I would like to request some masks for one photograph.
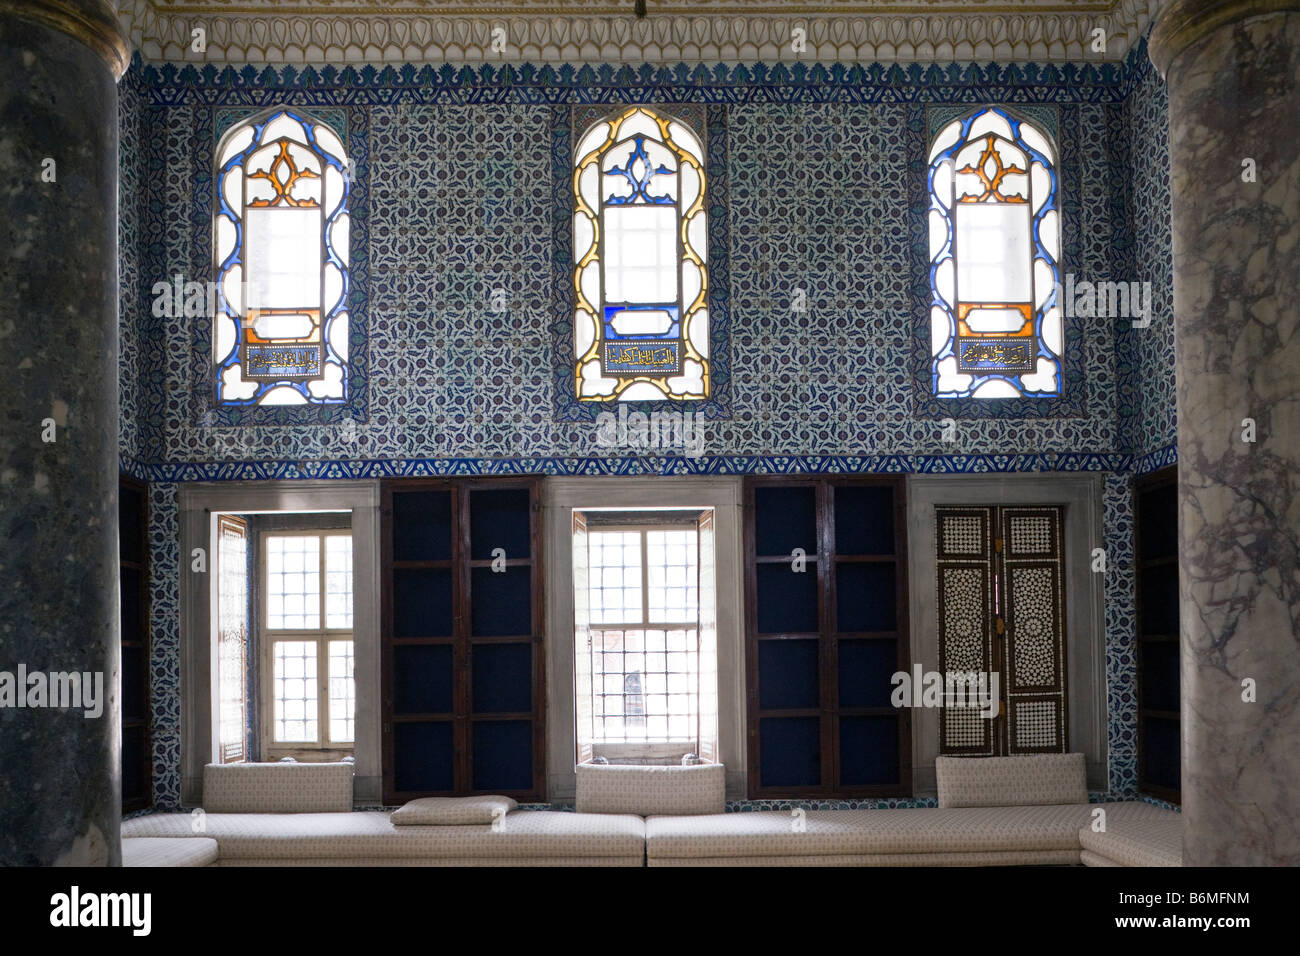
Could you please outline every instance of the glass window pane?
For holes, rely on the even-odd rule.
[[[267,627],[273,629],[311,630],[320,627],[320,538],[316,536],[284,536],[276,535],[267,537],[266,567]]]
[[[353,620],[352,540],[350,535],[330,535],[325,538],[326,548],[326,627],[333,629],[351,629]]]
[[[329,642],[329,717],[330,723],[329,740],[334,743],[351,743],[354,739],[355,694],[353,640],[337,640]]]
[[[276,641],[273,648],[273,736],[276,743],[316,743],[318,738],[317,719],[317,645],[315,641]]]

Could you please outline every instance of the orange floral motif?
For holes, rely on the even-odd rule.
[[[299,208],[318,208],[320,204],[317,200],[309,198],[295,199],[290,194],[296,183],[302,179],[320,179],[319,174],[309,169],[299,170],[289,150],[289,140],[283,138],[279,143],[279,153],[267,171],[249,173],[247,178],[265,180],[271,183],[276,192],[275,198],[254,200],[249,203],[250,207],[262,208],[283,205]],[[282,183],[276,171],[282,164],[288,167],[288,174]]]
[[[956,171],[960,174],[973,174],[978,176],[984,187],[984,191],[978,196],[966,195],[961,196],[958,201],[964,203],[991,201],[1003,203],[1028,203],[1027,196],[1005,196],[999,191],[1003,178],[1009,174],[1024,174],[1026,170],[1014,165],[1004,167],[995,146],[996,136],[990,133],[986,138],[985,148],[974,166],[966,166]],[[991,159],[995,172],[991,177],[985,168]]]

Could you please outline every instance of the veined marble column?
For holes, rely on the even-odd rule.
[[[1300,2],[1279,0],[1172,0],[1160,12],[1148,46],[1154,64],[1167,78],[1169,97],[1180,508],[1180,589],[1182,673],[1182,795],[1185,865],[1300,864],[1300,128]]]
[[[0,0],[0,865],[120,865],[119,569],[118,556],[117,81],[128,61],[110,0]],[[51,672],[89,676],[90,700],[80,686],[48,677]],[[98,716],[93,715],[95,681],[101,685]]]

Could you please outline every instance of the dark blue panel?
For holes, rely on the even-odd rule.
[[[836,562],[836,592],[837,628],[838,632],[891,631],[897,629],[897,606],[894,563],[854,563]]]
[[[531,516],[530,493],[528,489],[510,490],[476,490],[470,492],[470,539],[472,560],[486,560],[492,558],[492,550],[499,548],[504,549],[507,560],[531,558]]]
[[[393,632],[395,637],[447,637],[453,634],[453,613],[452,572],[448,569],[394,569],[393,574]]]
[[[820,755],[820,721],[818,717],[772,718],[760,719],[760,737],[761,785],[765,787],[818,786],[821,782]]]
[[[840,707],[890,707],[890,697],[893,690],[891,679],[897,670],[897,642],[893,640],[838,640],[838,690]]]
[[[755,492],[754,521],[756,553],[761,556],[778,555],[789,555],[794,548],[802,548],[807,555],[816,556],[818,549],[816,526],[816,489],[812,487],[756,487]]]
[[[121,577],[121,635],[123,640],[142,640],[144,628],[141,583],[142,571],[122,567],[120,571]]]
[[[839,555],[881,555],[894,553],[894,488],[886,485],[867,486],[834,486],[835,551]]]
[[[1140,634],[1179,635],[1178,567],[1173,563],[1156,567],[1146,568],[1139,572],[1138,588],[1141,618]]]
[[[452,544],[451,491],[424,491],[420,492],[394,492],[393,497],[393,560],[445,560],[451,558]]]
[[[122,802],[128,802],[147,798],[144,788],[147,777],[147,749],[145,745],[146,730],[143,726],[122,728]]]
[[[1141,560],[1175,556],[1177,552],[1178,530],[1177,485],[1169,484],[1142,493],[1139,500],[1138,515],[1138,529]]]
[[[395,714],[448,713],[453,712],[453,653],[451,645],[409,645],[393,647],[393,706]]]
[[[144,543],[141,531],[141,523],[144,511],[143,495],[137,489],[121,486],[119,502],[119,542],[121,559],[143,563],[144,559]]]
[[[1142,706],[1147,709],[1179,712],[1180,706],[1180,646],[1178,641],[1144,641],[1139,643],[1140,692]]]
[[[146,709],[147,665],[146,649],[142,647],[121,647],[122,717],[128,719],[143,718],[147,716]]]
[[[471,650],[473,701],[472,708],[475,713],[510,712],[530,712],[532,708],[532,646],[528,644],[477,644]]]
[[[841,717],[839,726],[840,746],[840,786],[889,785],[899,783],[898,752],[898,716],[866,716]]]
[[[406,792],[454,790],[454,759],[453,726],[450,720],[426,723],[399,723],[394,725],[393,743],[394,761],[394,784],[396,790]]]
[[[815,638],[758,641],[760,709],[816,708],[819,704],[819,641]]]
[[[1180,725],[1177,718],[1148,717],[1143,720],[1142,778],[1146,784],[1180,791],[1180,750],[1181,744]]]
[[[531,599],[531,567],[510,567],[499,573],[489,568],[476,568],[472,570],[471,610],[472,634],[476,636],[522,636],[532,634]]]
[[[756,607],[757,627],[758,633],[815,632],[819,631],[817,573],[815,563],[808,563],[802,572],[793,571],[791,563],[756,565]]]
[[[473,725],[473,788],[480,791],[529,790],[532,786],[532,722],[522,720],[518,721],[480,721]]]

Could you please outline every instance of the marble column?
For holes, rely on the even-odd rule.
[[[1300,129],[1300,3],[1275,0],[1175,0],[1161,9],[1149,43],[1151,58],[1168,82],[1171,171],[1180,510],[1180,577],[1182,708],[1182,795],[1185,865],[1300,865]]]
[[[120,865],[119,573],[118,568],[117,79],[127,66],[127,53],[109,0],[0,0],[0,865]],[[55,672],[89,675],[90,696],[65,683],[54,701],[46,680],[30,676]],[[102,685],[96,717],[93,688]],[[78,707],[49,706],[77,699]]]

